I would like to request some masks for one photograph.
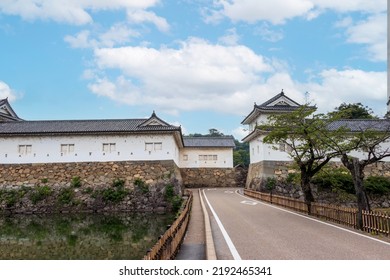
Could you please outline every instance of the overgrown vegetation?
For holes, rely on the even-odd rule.
[[[46,185],[42,186],[38,185],[32,190],[29,196],[29,197],[31,201],[34,205],[50,196],[53,192],[53,191],[50,187]]]
[[[149,189],[147,184],[141,179],[137,178],[136,180],[135,178],[134,184],[136,188],[136,190],[138,190],[145,194],[149,192]]]
[[[340,190],[344,191],[349,194],[355,194],[355,190],[353,181],[352,176],[349,171],[344,168],[326,168],[319,173],[312,179],[312,183],[324,190],[330,190],[335,191]],[[380,176],[368,176],[364,181],[364,185],[365,189],[369,194],[374,195],[385,195],[390,193],[390,181],[388,178]]]
[[[82,185],[81,178],[77,176],[76,176],[72,178],[71,183],[71,187],[74,188],[80,188]]]
[[[69,205],[73,204],[75,195],[74,191],[72,187],[68,188],[64,188],[59,192],[58,199],[59,202],[64,205]]]
[[[176,212],[180,209],[182,203],[182,199],[179,195],[175,195],[174,188],[175,187],[171,184],[170,184],[165,187],[165,191],[164,196],[166,201],[170,202],[173,211]]]
[[[114,203],[118,203],[124,199],[128,193],[128,191],[124,188],[125,182],[124,180],[120,179],[115,179],[112,184],[111,188],[102,189],[100,194],[101,194],[103,201],[108,202]]]

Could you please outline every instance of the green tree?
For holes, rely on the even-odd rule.
[[[305,105],[292,112],[284,114],[271,115],[268,119],[270,124],[266,125],[262,125],[258,127],[264,134],[264,143],[272,144],[276,145],[283,144],[287,146],[289,155],[297,165],[300,171],[300,183],[308,209],[309,215],[311,211],[311,204],[314,200],[310,184],[312,177],[324,167],[330,160],[339,154],[331,149],[324,139],[332,138],[331,134],[337,133],[326,128],[333,119],[321,114],[313,115],[317,109],[311,106]]]
[[[330,113],[330,116],[335,117],[342,119],[376,119],[377,117],[373,115],[373,110],[368,107],[360,103],[353,103],[351,104],[343,103],[338,107],[336,107],[334,111]]]
[[[242,143],[235,139],[235,144],[236,146],[233,152],[233,162],[234,166],[241,165],[245,166],[243,167],[248,167],[250,163],[249,147],[249,143]]]
[[[210,128],[212,129],[209,129],[209,134],[205,136],[211,136],[215,137],[216,135],[216,137],[220,136],[224,136],[225,135],[218,130],[214,128]]]
[[[362,210],[370,211],[370,205],[366,190],[364,183],[364,169],[368,166],[390,156],[390,149],[382,144],[390,139],[390,120],[372,120],[363,122],[358,126],[354,123],[353,127],[349,127],[347,122],[340,121],[333,124],[333,127],[339,126],[338,133],[331,138],[326,139],[330,147],[341,156],[341,160],[343,164],[349,171],[351,173],[357,199],[358,210],[357,223],[359,229],[363,229]],[[359,158],[351,153],[355,151],[361,152],[363,156]]]

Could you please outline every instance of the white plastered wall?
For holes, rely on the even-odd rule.
[[[185,147],[180,152],[180,161],[179,167],[186,168],[233,168],[233,148],[193,148]],[[213,159],[209,160],[200,160],[199,156],[204,156],[206,155],[217,156],[216,160]]]
[[[8,137],[0,139],[0,163],[8,164],[17,163],[34,163],[69,162],[94,162],[117,161],[122,161],[165,160],[174,160],[177,165],[179,162],[179,149],[173,135],[154,134],[156,135],[126,135],[120,136],[116,135],[76,136],[64,136]],[[74,151],[70,153],[61,153],[61,144],[74,144]],[[27,154],[20,154],[19,145],[31,145],[31,151]],[[103,143],[115,143],[115,149],[111,151],[103,151]],[[146,150],[146,143],[152,143],[152,150]]]

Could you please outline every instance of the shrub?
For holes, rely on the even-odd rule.
[[[149,192],[149,189],[146,183],[141,179],[137,178],[136,180],[135,178],[134,185],[135,185],[137,190],[139,190],[143,193],[145,193]]]
[[[82,184],[81,182],[81,178],[77,176],[76,176],[72,178],[71,183],[71,187],[74,188],[80,188]]]
[[[328,168],[330,169],[325,169],[321,171],[313,177],[311,182],[319,187],[323,189],[327,189],[331,190],[338,189],[345,191],[350,194],[354,194],[355,192],[354,186],[351,174],[346,169],[342,168]]]
[[[127,194],[127,191],[124,189],[118,189],[108,188],[102,190],[101,193],[103,201],[117,203],[123,200]]]
[[[15,206],[19,201],[21,197],[21,194],[16,190],[2,190],[4,191],[0,191],[0,202],[5,201],[6,207],[9,208]]]
[[[179,210],[182,204],[182,197],[178,196],[180,195],[175,195],[174,188],[175,187],[171,184],[170,184],[166,186],[164,194],[165,199],[171,204],[172,208],[173,211],[176,212]]]
[[[115,179],[112,184],[112,188],[103,189],[101,192],[102,198],[104,201],[109,202],[118,203],[124,199],[128,193],[124,188],[125,180],[119,179]]]
[[[125,180],[121,179],[115,179],[112,184],[113,187],[118,188],[124,188],[125,182]]]
[[[169,201],[172,200],[175,195],[174,190],[174,186],[171,184],[170,184],[166,186],[164,195],[165,199]]]
[[[277,180],[276,182],[276,178],[272,177],[268,177],[266,180],[265,184],[265,188],[270,191],[271,191],[275,188]]]
[[[61,204],[68,205],[73,203],[73,201],[75,194],[72,188],[63,188],[59,193],[58,200]]]
[[[37,185],[31,193],[29,197],[33,204],[35,204],[45,199],[51,195],[53,191],[50,187],[46,185],[44,186]]]
[[[380,176],[370,176],[364,181],[364,185],[367,191],[368,192],[372,194],[384,195],[390,192],[390,181],[388,178]]]

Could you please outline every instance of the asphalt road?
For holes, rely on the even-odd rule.
[[[379,240],[351,229],[330,224],[280,208],[237,194],[236,189],[204,189],[206,205],[211,205],[208,210],[211,217],[211,222],[215,245],[218,259],[269,260],[373,260],[390,260],[390,243]]]

